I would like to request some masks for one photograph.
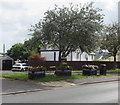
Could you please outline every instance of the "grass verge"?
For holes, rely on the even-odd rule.
[[[28,73],[26,72],[14,72],[12,73],[4,73],[3,72],[2,77],[10,78],[11,79],[15,79],[24,80],[28,80]]]
[[[120,73],[120,69],[117,69],[113,70],[109,70],[106,72],[115,73]]]
[[[86,76],[81,74],[83,73],[74,73],[73,71],[72,76],[57,76],[53,73],[46,73],[46,76],[42,78],[35,79],[32,81],[40,82],[44,82],[59,81],[63,80],[76,79],[87,78],[91,78],[92,77],[93,78],[102,76],[100,75],[96,75]],[[2,75],[3,77],[13,79],[26,80],[26,81],[29,80],[28,77],[28,73],[26,72],[14,72],[12,73],[3,73]],[[107,76],[109,76],[108,74]]]

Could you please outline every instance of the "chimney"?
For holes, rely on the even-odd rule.
[[[5,44],[3,44],[3,53],[5,56]]]

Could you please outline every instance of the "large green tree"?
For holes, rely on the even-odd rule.
[[[16,43],[18,44],[14,44],[7,52],[7,55],[11,57],[15,60],[19,60],[23,61],[23,62],[27,60],[28,56],[30,56],[31,52],[24,48],[24,44],[20,43]]]
[[[40,48],[42,47],[40,40],[38,37],[35,36],[29,39],[24,42],[24,48],[28,50],[26,51],[31,51],[33,53],[38,53]]]
[[[43,45],[48,45],[53,48],[55,48],[59,50],[59,59],[60,61],[61,57],[67,57],[68,54],[72,51],[74,51],[79,48],[82,52],[84,51],[89,52],[95,49],[96,45],[96,41],[97,43],[99,39],[98,38],[99,34],[98,33],[100,30],[102,26],[102,22],[103,16],[100,12],[101,10],[93,7],[93,3],[89,3],[91,4],[80,5],[76,5],[70,4],[69,8],[64,6],[60,8],[56,5],[54,9],[52,10],[48,10],[45,14],[45,16],[43,20],[42,20],[37,24],[35,24],[31,30],[33,31],[33,36],[38,36],[39,39]]]
[[[101,43],[102,44],[101,48],[103,49],[107,49],[109,51],[109,55],[113,56],[114,58],[114,67],[116,67],[116,56],[120,50],[119,35],[119,31],[118,33],[119,27],[120,26],[116,23],[114,23],[108,26],[106,26],[104,31],[103,36]]]

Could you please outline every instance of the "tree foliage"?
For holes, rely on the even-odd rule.
[[[27,50],[32,52],[33,53],[38,53],[39,48],[43,47],[42,46],[42,45],[39,38],[36,36],[33,37],[29,39],[24,42],[24,46]]]
[[[99,12],[102,10],[93,7],[93,3],[89,3],[91,4],[80,5],[76,5],[70,4],[70,6],[68,7],[62,6],[64,7],[60,8],[56,5],[54,9],[52,10],[48,10],[45,14],[45,15],[44,19],[39,22],[38,24],[33,25],[31,31],[33,31],[33,35],[34,37],[38,36],[37,38],[40,40],[43,45],[48,45],[53,48],[59,49],[59,59],[60,61],[61,57],[65,57],[72,51],[74,51],[79,48],[82,52],[84,51],[88,52],[92,51],[95,47],[96,46],[96,42],[100,39],[97,38],[99,37],[98,33],[102,26],[101,23],[102,23],[103,15],[102,16]]]
[[[15,44],[7,51],[7,55],[11,57],[15,60],[17,60],[26,61],[28,57],[29,55],[30,57],[31,52],[27,50],[24,48],[24,44],[20,43],[16,43],[18,44]]]
[[[104,30],[103,38],[101,44],[102,44],[101,48],[103,49],[107,49],[110,53],[108,53],[112,56],[114,56],[114,61],[116,64],[116,56],[118,52],[120,49],[119,39],[119,35],[118,31],[119,29],[119,25],[116,23],[114,23],[110,25],[105,27],[105,32]]]

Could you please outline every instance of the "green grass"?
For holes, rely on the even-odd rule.
[[[33,80],[33,81],[40,82],[45,82],[58,81],[65,80],[74,79],[87,78],[94,77],[92,78],[99,77],[100,77],[100,75],[86,76],[82,75],[82,73],[74,73],[73,71],[72,76],[57,76],[53,73],[46,73],[46,76],[45,77]],[[2,76],[7,78],[14,79],[25,80],[29,80],[28,77],[28,73],[26,72],[15,72],[11,73],[3,73]]]
[[[4,73],[3,72],[2,77],[6,77],[12,79],[17,79],[24,80],[28,80],[28,73],[26,72],[14,72],[12,73]]]
[[[107,72],[119,73],[120,73],[120,69],[117,69],[113,70],[107,70]]]

